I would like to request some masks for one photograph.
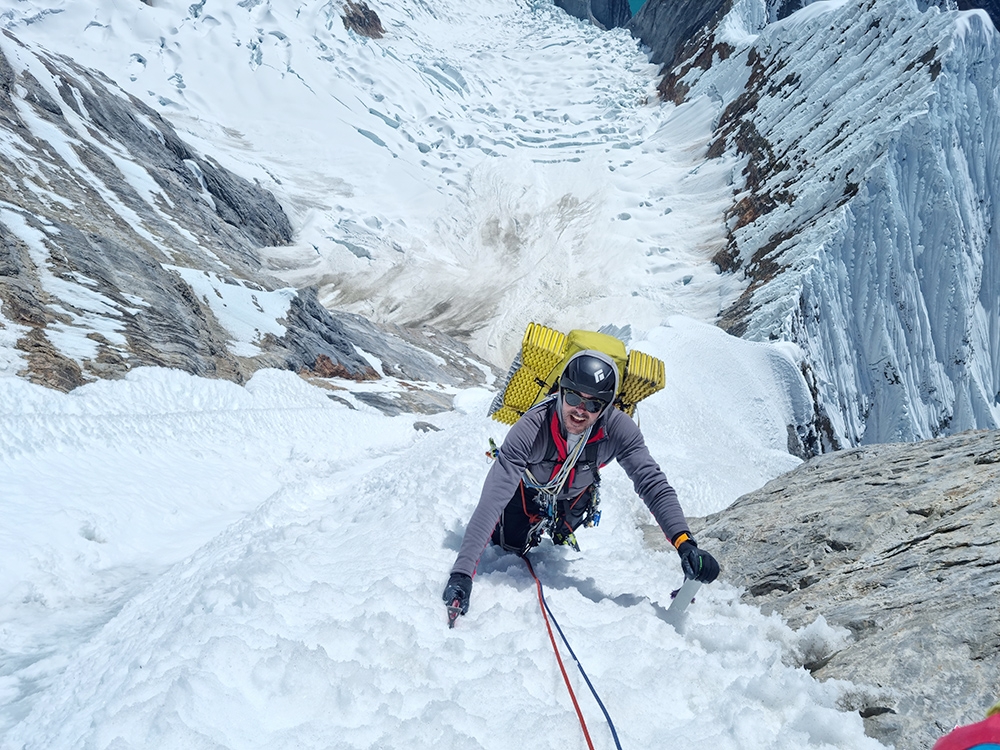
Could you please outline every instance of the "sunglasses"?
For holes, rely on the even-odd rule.
[[[576,407],[582,404],[585,410],[590,413],[596,414],[601,412],[607,406],[606,402],[600,399],[592,398],[586,398],[578,392],[567,388],[562,388],[562,395],[564,402],[571,407]]]

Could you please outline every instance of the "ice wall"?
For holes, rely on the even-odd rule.
[[[678,67],[671,85],[688,97],[709,96],[720,101],[721,113],[713,153],[741,154],[734,207],[730,213],[731,243],[717,259],[724,269],[746,275],[747,293],[722,317],[729,331],[754,340],[790,339],[804,349],[818,407],[827,417],[831,445],[919,439],[974,428],[992,428],[998,424],[1000,391],[997,198],[1000,193],[998,119],[998,36],[986,12],[922,10],[911,0],[860,3],[833,1],[813,3],[782,21],[754,29],[747,22],[763,17],[762,2],[740,2],[701,44],[714,55],[711,67]]]

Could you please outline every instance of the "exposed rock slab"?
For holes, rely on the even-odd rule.
[[[665,70],[677,63],[682,48],[693,40],[698,38],[703,30],[724,15],[732,7],[732,0],[648,0],[629,22],[628,27],[632,34],[650,48],[650,62],[663,65]]]
[[[957,724],[977,721],[1000,693],[1000,432],[976,431],[919,443],[878,445],[818,456],[719,513],[694,522],[696,537],[723,562],[723,580],[747,588],[743,598],[769,612],[778,612],[797,628],[822,615],[831,624],[850,629],[854,643],[822,663],[809,666],[819,679],[839,678],[870,686],[850,699],[864,717],[868,734],[901,750],[926,748]]]
[[[710,37],[715,26],[734,6],[733,0],[647,0],[627,25],[632,34],[650,49],[650,62],[662,64],[664,74],[673,66],[697,51],[698,47],[706,38]],[[779,20],[809,4],[810,0],[762,0],[760,4],[767,20],[772,21]]]
[[[711,36],[716,25],[734,6],[733,0],[648,0],[625,25],[637,39],[650,48],[650,61],[664,66],[664,74],[675,64],[680,63],[706,39]],[[945,8],[956,7],[960,10],[981,9],[986,11],[995,25],[1000,24],[1000,2],[996,0],[947,0],[923,0],[919,4],[924,6],[935,5]],[[765,12],[764,18],[769,22],[783,19],[817,0],[762,0],[760,4]],[[557,4],[568,3],[584,4],[587,0],[557,0]]]

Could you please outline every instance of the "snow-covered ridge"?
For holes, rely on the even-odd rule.
[[[563,748],[581,732],[551,653],[531,579],[518,557],[488,553],[479,568],[474,607],[454,631],[446,626],[440,591],[489,464],[482,451],[500,428],[484,415],[492,394],[482,388],[461,392],[454,410],[427,418],[434,429],[414,430],[413,416],[388,417],[357,399],[359,383],[332,400],[289,372],[260,371],[244,386],[149,367],[62,394],[12,378],[0,379],[0,464],[5,522],[0,529],[0,621],[0,748],[341,748],[465,746]],[[609,465],[604,478],[601,524],[581,535],[582,554],[546,545],[534,559],[549,600],[615,720],[623,746],[662,747],[680,732],[721,748],[880,750],[883,746],[864,735],[861,717],[841,705],[856,688],[846,683],[818,683],[801,666],[839,648],[847,633],[820,620],[798,631],[739,602],[739,592],[720,583],[701,590],[684,635],[660,618],[682,576],[675,553],[649,550],[635,520],[649,517],[623,472]],[[785,451],[784,429],[791,408],[771,395],[790,392],[788,364],[771,346],[732,339],[713,326],[677,321],[643,345],[670,363],[671,392],[643,407],[643,428],[692,513],[707,513],[798,462]],[[581,680],[575,688],[599,747],[610,746],[610,737]],[[722,368],[722,379],[706,384],[693,353]],[[663,679],[680,663],[698,679]]]
[[[1000,203],[1000,142],[998,88],[1000,40],[986,12],[920,11],[912,0],[884,2],[819,2],[780,22],[754,27],[767,17],[757,2],[740,2],[705,42],[728,48],[728,59],[717,57],[707,72],[691,65],[676,78],[690,97],[711,96],[723,108],[714,151],[740,154],[740,185],[731,214],[731,241],[719,264],[744,275],[751,284],[722,320],[729,331],[757,340],[791,340],[805,349],[819,408],[827,414],[831,443],[849,444],[918,439],[967,429],[995,427],[1000,419]]]

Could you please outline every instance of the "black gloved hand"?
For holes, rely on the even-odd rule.
[[[704,583],[710,583],[718,577],[720,570],[719,563],[708,553],[699,549],[693,540],[689,539],[681,543],[677,549],[680,556],[682,568],[686,577]]]
[[[457,600],[458,604],[457,606],[461,607],[461,614],[465,615],[468,610],[472,587],[473,582],[471,577],[463,573],[453,572],[450,576],[442,597],[446,604],[450,606]]]

